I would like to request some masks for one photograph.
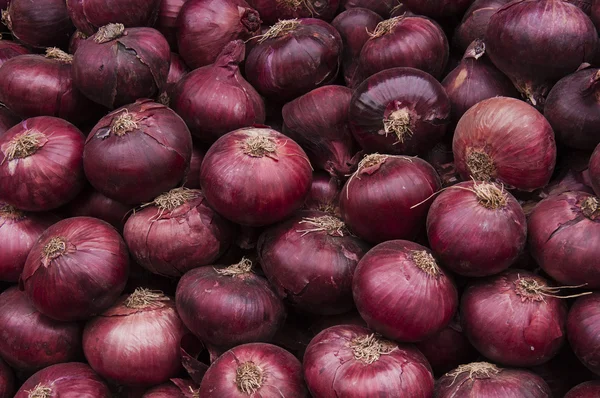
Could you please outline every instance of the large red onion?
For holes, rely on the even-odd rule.
[[[81,328],[76,322],[58,322],[43,315],[34,308],[24,293],[19,291],[17,287],[12,287],[0,294],[0,324],[2,324],[2,339],[0,339],[0,356],[14,369],[27,372],[33,372],[53,364],[76,360],[81,353]]]
[[[113,227],[103,221],[88,217],[76,217],[63,220],[53,225],[44,232],[29,253],[20,281],[32,304],[42,313],[54,319],[65,321],[84,319],[97,314],[109,307],[118,297],[124,289],[127,279],[129,261],[126,246],[119,234]]]
[[[600,143],[596,148],[592,155],[590,159],[589,170],[589,174],[592,186],[596,195],[600,196]]]
[[[555,82],[565,76],[576,71],[582,62],[592,61],[598,42],[598,35],[591,21],[579,7],[562,0],[520,0],[508,3],[502,7],[491,17],[486,31],[485,38],[488,54],[495,65],[512,80],[517,89],[534,105],[542,107],[546,95]],[[549,29],[549,27],[561,27],[556,29]]]
[[[5,132],[0,138],[0,149],[3,159],[0,165],[0,200],[21,210],[32,211],[42,211],[54,209],[70,201],[80,192],[84,185],[84,177],[82,163],[83,146],[85,137],[75,126],[61,119],[48,116],[40,116],[23,121]]]
[[[318,334],[310,343],[305,353],[303,366],[304,374],[308,387],[314,397],[336,397],[352,398],[375,397],[398,398],[408,397],[415,398],[431,398],[433,393],[434,382],[430,367],[425,357],[412,345],[403,345],[383,339],[365,327],[352,325],[342,325],[329,328]]]
[[[16,389],[15,378],[12,370],[0,357],[0,398],[13,398]]]
[[[576,386],[567,393],[563,398],[594,398],[600,396],[600,381],[590,381],[582,383]]]
[[[228,43],[235,40],[246,40],[260,33],[261,20],[258,12],[252,8],[243,0],[187,0],[181,9],[177,21],[177,37],[179,52],[187,65],[194,69],[214,63],[219,54]]]
[[[137,263],[156,274],[175,277],[180,276],[189,270],[197,267],[211,264],[226,252],[233,239],[233,226],[212,210],[208,205],[201,191],[182,188],[176,188],[157,197],[154,201],[132,215],[127,221],[123,234],[131,254]]]
[[[512,269],[492,278],[474,282],[463,294],[461,305],[461,318],[464,329],[470,341],[477,350],[492,361],[510,366],[524,367],[538,365],[548,361],[557,354],[565,340],[567,308],[561,298],[556,296],[559,289],[553,287],[543,278],[526,271]]]
[[[8,40],[2,40],[2,34],[0,34],[0,66],[5,62],[12,58],[21,55],[30,54],[29,50],[23,46],[16,43],[16,42]],[[0,11],[2,8],[0,6]]]
[[[600,201],[596,196],[583,192],[566,192],[559,195],[551,196],[538,204],[531,213],[528,219],[529,241],[531,253],[541,268],[556,281],[566,285],[575,285],[586,284],[587,288],[595,289],[600,288],[600,268],[597,264],[600,253]]]
[[[361,8],[368,9],[378,14],[384,18],[388,18],[396,6],[398,6],[398,0],[342,0],[342,7],[346,10],[357,8]]]
[[[377,243],[393,239],[413,239],[424,230],[427,213],[432,201],[431,196],[441,188],[440,180],[432,166],[420,158],[374,154],[366,156],[360,163],[358,170],[346,183],[340,196],[340,208],[343,220],[352,232],[368,242]]]
[[[181,9],[187,0],[161,0],[157,20],[155,27],[158,30],[163,34],[169,43],[172,50],[177,52],[177,39],[176,35],[177,31],[177,19],[181,10]]]
[[[90,99],[111,109],[128,104],[139,98],[151,98],[160,93],[166,83],[169,70],[170,54],[169,46],[165,38],[157,31],[151,28],[131,28],[125,29],[122,24],[109,24],[99,29],[98,32],[80,44],[73,58],[73,79],[77,88]]]
[[[253,87],[242,77],[239,67],[245,56],[245,45],[240,39],[226,45],[219,55],[214,64],[198,68],[187,75],[173,88],[170,105],[186,122],[195,138],[204,144],[212,144],[221,136],[234,130],[256,124],[263,124],[265,120],[265,106],[261,97]]]
[[[365,80],[354,92],[350,107],[350,127],[359,144],[368,152],[376,152],[413,155],[426,153],[442,138],[450,121],[451,104],[442,85],[429,74],[413,68],[393,68],[378,73]]]
[[[356,237],[350,235],[343,222],[338,218],[324,212],[314,211],[303,211],[297,213],[293,218],[266,231],[261,235],[257,247],[260,263],[265,274],[280,296],[305,312],[321,314],[337,314],[346,312],[354,308],[352,297],[352,278],[358,262],[368,250],[368,246]]]
[[[552,393],[549,387],[541,377],[527,370],[501,368],[493,364],[485,362],[474,362],[459,366],[439,379],[436,383],[434,398],[474,397],[531,398],[552,398]]]
[[[198,398],[198,386],[191,381],[183,379],[171,379],[168,383],[162,384],[150,389],[144,393],[141,398]]]
[[[491,17],[496,11],[511,0],[475,0],[468,9],[464,15],[460,24],[457,28],[453,36],[453,46],[457,48],[460,52],[466,51],[469,45],[475,40],[484,40],[486,31]]]
[[[322,211],[334,215],[339,215],[339,198],[341,189],[341,185],[339,180],[330,176],[329,174],[322,172],[315,172],[313,175],[313,179],[308,197],[307,197],[304,205],[305,209]]]
[[[335,80],[341,65],[343,43],[340,35],[337,30],[327,23],[313,18],[304,18],[279,21],[260,37],[250,51],[246,61],[245,69],[248,80],[261,94],[268,98],[279,102],[288,101],[306,93],[319,86],[329,84]]]
[[[285,319],[285,310],[282,302],[277,296],[266,280],[253,273],[251,260],[244,258],[239,263],[228,266],[206,266],[191,270],[182,277],[177,287],[176,297],[177,309],[184,323],[199,339],[205,343],[224,348],[229,348],[240,344],[259,341],[270,341]]]
[[[202,163],[200,178],[203,192],[210,205],[220,214],[237,223],[249,226],[264,226],[283,220],[301,207],[310,189],[312,177],[310,162],[302,149],[291,139],[273,130],[265,128],[247,128],[234,131],[220,138],[208,151]]]
[[[132,210],[132,207],[109,198],[97,191],[91,188],[85,190],[72,201],[61,208],[68,217],[73,217],[84,216],[97,218],[110,224],[121,232],[129,215]]]
[[[248,3],[258,11],[263,22],[268,25],[276,24],[278,21],[301,18],[317,18],[328,21],[332,20],[336,14],[341,0],[248,0]]]
[[[594,293],[588,296],[579,298],[572,307],[569,312],[568,317],[567,327],[569,342],[573,350],[582,363],[589,369],[597,375],[600,375],[600,352],[597,350],[600,343],[600,293]]]
[[[97,123],[87,138],[83,156],[83,163],[87,179],[98,191],[110,198],[126,204],[137,204],[151,201],[160,194],[175,187],[185,176],[191,159],[192,143],[190,132],[182,119],[173,111],[165,106],[146,99],[141,99],[132,104],[111,112]]]
[[[205,155],[205,151],[196,146],[193,146],[189,170],[184,186],[191,189],[200,189],[200,179],[199,181],[201,166]]]
[[[441,20],[456,17],[460,18],[469,5],[471,4],[472,0],[403,0],[402,3],[406,5],[415,15],[425,15],[429,17]]]
[[[456,128],[453,143],[453,151],[457,170],[465,180],[472,178],[479,181],[494,181],[522,191],[532,191],[546,185],[549,181],[555,166],[556,156],[556,146],[552,129],[549,123],[536,109],[522,101],[513,98],[497,97],[480,102],[468,110],[460,120]]]

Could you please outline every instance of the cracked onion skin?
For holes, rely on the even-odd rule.
[[[584,365],[596,375],[600,375],[600,354],[597,349],[600,344],[600,294],[596,292],[590,295],[578,298],[568,314],[567,329],[569,342],[575,354]]]
[[[600,143],[594,151],[590,159],[589,168],[589,175],[591,182],[592,187],[597,196],[600,196]]]

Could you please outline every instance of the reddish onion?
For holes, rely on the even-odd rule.
[[[132,209],[131,206],[124,204],[109,198],[97,191],[91,188],[85,190],[72,201],[62,208],[68,217],[75,217],[82,216],[93,217],[104,221],[110,224],[119,231],[122,231],[128,216]]]
[[[399,156],[373,154],[365,157],[360,163],[358,169],[346,183],[340,196],[340,208],[343,220],[353,233],[369,242],[377,243],[393,239],[413,239],[424,229],[427,212],[432,201],[431,196],[441,188],[440,180],[432,166],[420,158],[411,158]]]
[[[176,35],[177,31],[177,19],[181,10],[181,9],[187,0],[161,0],[159,10],[158,17],[155,28],[160,31],[169,43],[172,50],[177,51],[177,39]]]
[[[192,189],[200,189],[200,179],[199,181],[201,166],[205,155],[205,151],[196,146],[192,147],[192,152],[189,171],[187,175],[185,183],[185,187]]]
[[[393,68],[378,73],[365,80],[354,92],[350,107],[350,127],[359,144],[368,152],[377,152],[413,155],[426,153],[442,138],[450,121],[451,105],[442,85],[429,74],[413,68]]]
[[[462,16],[467,7],[471,4],[472,0],[403,0],[403,2],[415,15],[425,15],[429,17],[442,20],[454,17],[458,17]]]
[[[328,21],[332,20],[336,14],[341,0],[248,0],[248,3],[258,11],[263,22],[268,25],[276,24],[278,21],[299,18],[317,18]]]
[[[83,156],[83,163],[87,179],[100,192],[110,198],[126,204],[137,204],[151,201],[160,194],[175,187],[185,176],[191,159],[192,143],[190,132],[182,119],[173,111],[165,106],[146,99],[141,99],[132,104],[116,110],[101,119],[92,130],[86,141]]]
[[[97,314],[109,307],[118,297],[124,289],[127,279],[129,261],[126,246],[119,234],[113,227],[103,221],[89,217],[76,217],[63,220],[53,225],[44,232],[29,253],[20,281],[32,304],[42,313],[54,319],[65,321],[84,319]]]
[[[73,58],[73,79],[77,88],[90,99],[111,109],[128,104],[139,98],[151,98],[160,93],[166,83],[169,70],[170,50],[165,38],[157,31],[151,28],[135,28],[125,29],[122,24],[109,24],[99,29],[98,32],[85,41],[81,42]]]
[[[194,269],[185,274],[179,281],[176,294],[177,311],[186,325],[202,342],[223,348],[228,348],[244,343],[260,341],[270,341],[284,321],[285,313],[283,304],[264,278],[259,277],[252,272],[252,262],[244,257],[239,263],[228,266],[207,266]]]
[[[439,379],[436,383],[434,398],[464,397],[468,396],[514,398],[550,398],[552,393],[549,387],[542,378],[527,370],[501,368],[493,364],[485,362],[474,362],[459,366]]]
[[[494,181],[522,191],[532,191],[546,185],[552,175],[556,159],[556,146],[552,129],[549,123],[536,109],[522,101],[513,98],[497,97],[479,102],[465,113],[457,125],[453,141],[453,151],[457,170],[464,179],[473,178],[480,181]]]
[[[375,397],[400,398],[404,397],[419,398],[429,398],[433,395],[434,382],[430,367],[425,357],[412,345],[401,345],[381,338],[362,326],[348,325],[330,327],[318,334],[310,343],[305,353],[303,366],[304,374],[310,392],[316,397],[332,397],[337,396],[347,398]]]
[[[301,310],[318,314],[341,314],[354,308],[352,297],[352,278],[358,262],[368,250],[368,246],[360,240],[350,234],[341,220],[324,212],[314,211],[297,212],[293,218],[266,231],[261,235],[257,247],[260,263],[265,274],[280,297],[289,301]]]
[[[502,7],[491,17],[486,32],[485,39],[489,57],[498,68],[509,77],[520,92],[534,105],[542,107],[545,97],[554,83],[561,78],[576,71],[582,62],[592,61],[598,42],[598,36],[593,24],[580,8],[563,0],[521,0],[510,2]],[[560,29],[548,29],[549,26],[560,26]]]
[[[397,0],[342,0],[343,9],[348,10],[356,8],[361,8],[368,9],[379,14],[382,18],[387,18],[398,5]]]
[[[0,149],[3,159],[0,165],[0,200],[21,210],[30,211],[42,211],[54,209],[70,201],[80,192],[84,184],[84,177],[82,163],[83,146],[85,137],[75,126],[61,119],[48,116],[40,116],[23,121],[0,136]]]
[[[263,124],[265,120],[265,106],[263,100],[254,88],[242,77],[239,67],[245,56],[245,46],[242,41],[236,40],[226,45],[219,55],[214,64],[196,69],[183,78],[174,88],[171,97],[171,106],[186,122],[195,138],[205,144],[212,144],[221,136],[234,130],[256,124]]]
[[[592,289],[600,288],[600,268],[596,265],[600,256],[600,203],[598,198],[585,192],[566,192],[559,195],[551,196],[538,204],[529,216],[528,223],[530,251],[541,268],[554,279],[562,284],[573,285],[585,284]]]
[[[70,54],[74,54],[77,50],[82,42],[88,39],[89,36],[85,34],[78,30],[71,36],[68,49]]]
[[[511,269],[497,276],[484,280],[474,282],[463,294],[461,305],[461,315],[463,327],[469,340],[480,353],[495,362],[511,366],[524,367],[538,365],[548,361],[557,354],[565,340],[567,308],[565,303],[556,294],[560,289],[552,286],[543,278],[527,271]]]
[[[592,155],[590,159],[589,170],[589,174],[592,186],[596,195],[600,196],[600,143],[596,148]]]
[[[563,398],[594,398],[600,396],[600,381],[590,381],[582,383],[576,386],[567,393]]]
[[[339,215],[339,199],[341,188],[340,181],[323,172],[315,172],[313,175],[313,179],[308,197],[307,197],[303,208],[310,210],[322,211],[334,215]]]
[[[569,342],[573,350],[582,363],[589,369],[597,375],[600,375],[600,353],[597,349],[600,343],[600,310],[600,293],[594,293],[588,296],[579,298],[572,307],[568,315],[568,321],[567,326]]]
[[[141,398],[198,398],[198,386],[191,381],[183,379],[172,379],[167,383],[163,384],[150,389],[144,393]]]
[[[0,34],[0,66],[5,62],[12,58],[22,55],[28,54],[30,53],[28,49],[12,41],[8,40],[2,40],[2,34]],[[0,6],[0,11],[2,8]]]
[[[248,128],[236,130],[223,136],[209,149],[202,163],[200,179],[203,192],[210,205],[220,214],[237,223],[249,226],[264,226],[283,220],[301,207],[310,189],[312,176],[310,163],[304,151],[291,139],[273,130],[265,128]]]
[[[181,9],[177,21],[177,36],[179,52],[187,65],[194,69],[214,63],[220,53],[229,42],[237,40],[246,40],[260,33],[261,20],[258,12],[252,8],[243,0],[187,0]]]
[[[24,293],[19,291],[17,287],[12,287],[0,294],[0,321],[2,325],[3,337],[0,341],[0,355],[14,369],[27,372],[33,372],[53,364],[70,361],[77,359],[81,350],[81,328],[76,322],[58,322],[43,315],[34,308]]]
[[[460,24],[455,31],[453,38],[453,45],[461,52],[466,51],[470,44],[475,40],[484,40],[487,27],[491,17],[496,11],[511,0],[475,0],[468,9],[464,15]]]
[[[280,20],[258,39],[258,42],[251,49],[247,58],[245,69],[248,80],[260,93],[266,97],[280,102],[287,101],[309,92],[319,86],[328,84],[334,81],[340,68],[343,45],[341,37],[337,30],[327,23],[313,18]]]
[[[15,380],[13,372],[11,368],[0,358],[0,398],[13,398],[16,388]]]

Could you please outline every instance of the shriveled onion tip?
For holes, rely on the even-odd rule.
[[[35,153],[40,147],[41,142],[45,137],[45,135],[39,132],[32,130],[28,130],[23,133],[14,137],[8,144],[5,153],[5,160],[10,160],[25,158]]]
[[[50,398],[52,394],[52,389],[48,387],[43,386],[42,384],[39,384],[35,386],[33,390],[27,391],[26,391],[28,394],[28,398]]]
[[[43,248],[42,252],[46,259],[51,260],[56,258],[60,256],[65,253],[66,249],[66,242],[65,238],[61,237],[53,237]]]
[[[487,183],[482,183],[480,184],[474,184],[473,189],[477,197],[479,203],[483,206],[489,209],[496,209],[501,208],[506,206],[508,202],[508,198],[506,193],[502,189],[498,188],[495,184]]]
[[[306,224],[308,228],[295,231],[303,234],[302,236],[312,232],[326,231],[329,235],[342,237],[348,234],[348,231],[344,222],[336,217],[327,215],[327,216],[316,217],[310,218],[304,218],[298,223],[302,224]]]
[[[412,258],[415,263],[420,269],[426,273],[431,276],[438,276],[441,271],[434,258],[431,254],[424,250],[419,251],[412,251],[411,254]]]
[[[500,373],[502,370],[493,364],[486,362],[474,362],[467,364],[461,365],[457,368],[451,372],[447,373],[447,376],[454,377],[454,382],[458,376],[464,373],[469,373],[469,379],[473,380],[476,379],[485,379],[489,378],[493,375]]]
[[[393,343],[387,340],[382,339],[378,336],[374,334],[370,334],[362,337],[357,337],[351,341],[350,345],[353,351],[354,358],[367,364],[371,364],[379,359],[383,355],[389,355],[397,346]]]
[[[402,108],[391,113],[383,122],[385,135],[392,134],[396,134],[399,143],[403,143],[406,139],[410,138],[413,134],[411,127],[411,118],[408,109]]]
[[[125,301],[126,307],[134,309],[141,309],[156,305],[162,301],[167,301],[171,300],[160,291],[154,291],[144,288],[137,288]]]
[[[153,204],[162,210],[171,211],[180,206],[184,204],[192,199],[197,196],[198,192],[197,190],[193,190],[186,188],[176,188],[158,196],[153,202]]]
[[[294,30],[299,26],[300,22],[298,19],[290,19],[288,20],[281,20],[272,26],[267,32],[262,35],[257,36],[259,39],[259,44],[269,39],[277,38]]]
[[[124,34],[125,28],[123,24],[119,23],[111,23],[98,29],[98,31],[94,37],[94,41],[99,44],[105,43],[120,37]]]
[[[25,214],[21,211],[17,209],[12,206],[4,204],[0,205],[0,217],[4,218],[13,219],[19,219],[25,217]]]
[[[590,196],[583,201],[581,205],[581,208],[584,215],[589,218],[594,217],[600,215],[600,205],[599,201],[597,197]]]
[[[223,269],[214,269],[218,274],[224,276],[234,276],[246,274],[250,273],[252,269],[252,261],[244,257],[239,263],[231,265]]]
[[[73,57],[73,56],[67,53],[56,47],[46,48],[46,52],[45,54],[46,58],[53,59],[69,64],[72,63]]]
[[[263,379],[263,373],[261,369],[255,364],[250,361],[242,364],[237,368],[236,373],[236,384],[238,388],[241,392],[245,394],[250,395],[254,394],[262,385]]]
[[[131,131],[138,128],[138,121],[134,115],[125,110],[125,111],[111,121],[111,130],[114,134],[118,136],[122,136]]]
[[[277,147],[275,142],[272,138],[261,135],[255,135],[248,138],[243,142],[243,147],[244,153],[250,156],[255,157],[263,157],[271,155],[276,153]]]

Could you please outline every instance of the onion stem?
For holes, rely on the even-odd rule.
[[[482,150],[470,149],[466,160],[467,166],[471,175],[475,180],[484,181],[490,181],[492,176],[495,175],[496,170],[491,158],[487,153]]]
[[[486,362],[474,362],[472,363],[466,364],[458,366],[456,369],[448,373],[447,372],[447,376],[454,377],[453,384],[456,380],[457,377],[464,373],[469,372],[469,379],[485,379],[489,378],[493,375],[500,373],[503,370],[490,363]]]
[[[404,143],[405,140],[412,137],[413,133],[411,129],[411,119],[410,114],[407,108],[402,108],[391,113],[383,122],[385,135],[391,134],[395,134],[399,140],[395,144],[400,143]]]
[[[272,138],[264,136],[259,134],[248,138],[243,142],[244,149],[244,153],[250,156],[255,157],[265,157],[263,156],[271,157],[276,153],[277,147],[275,142]]]
[[[371,38],[377,38],[382,36],[391,32],[392,30],[403,17],[404,16],[398,16],[393,18],[383,21],[378,24],[373,32],[367,32]]]
[[[73,56],[67,53],[56,47],[46,48],[46,55],[45,53],[46,58],[53,59],[66,63],[71,64],[73,59]]]
[[[110,128],[113,133],[119,137],[124,135],[129,132],[130,132],[139,127],[138,122],[134,116],[125,109],[120,115],[112,120]]]
[[[5,157],[3,161],[7,160],[11,161],[15,159],[25,158],[35,153],[41,146],[42,141],[45,137],[45,135],[39,132],[32,130],[28,130],[23,133],[14,137],[8,144],[5,153]]]
[[[99,44],[105,43],[120,37],[123,35],[125,29],[124,25],[119,23],[115,24],[114,23],[110,23],[98,29],[98,31],[94,37],[94,41]]]
[[[179,188],[176,188],[158,196],[152,203],[157,207],[162,210],[171,211],[184,204],[196,197],[200,194],[200,190],[194,190],[183,187]]]
[[[65,238],[61,237],[54,237],[43,247],[43,254],[47,260],[52,260],[60,256],[66,252],[66,242]]]

